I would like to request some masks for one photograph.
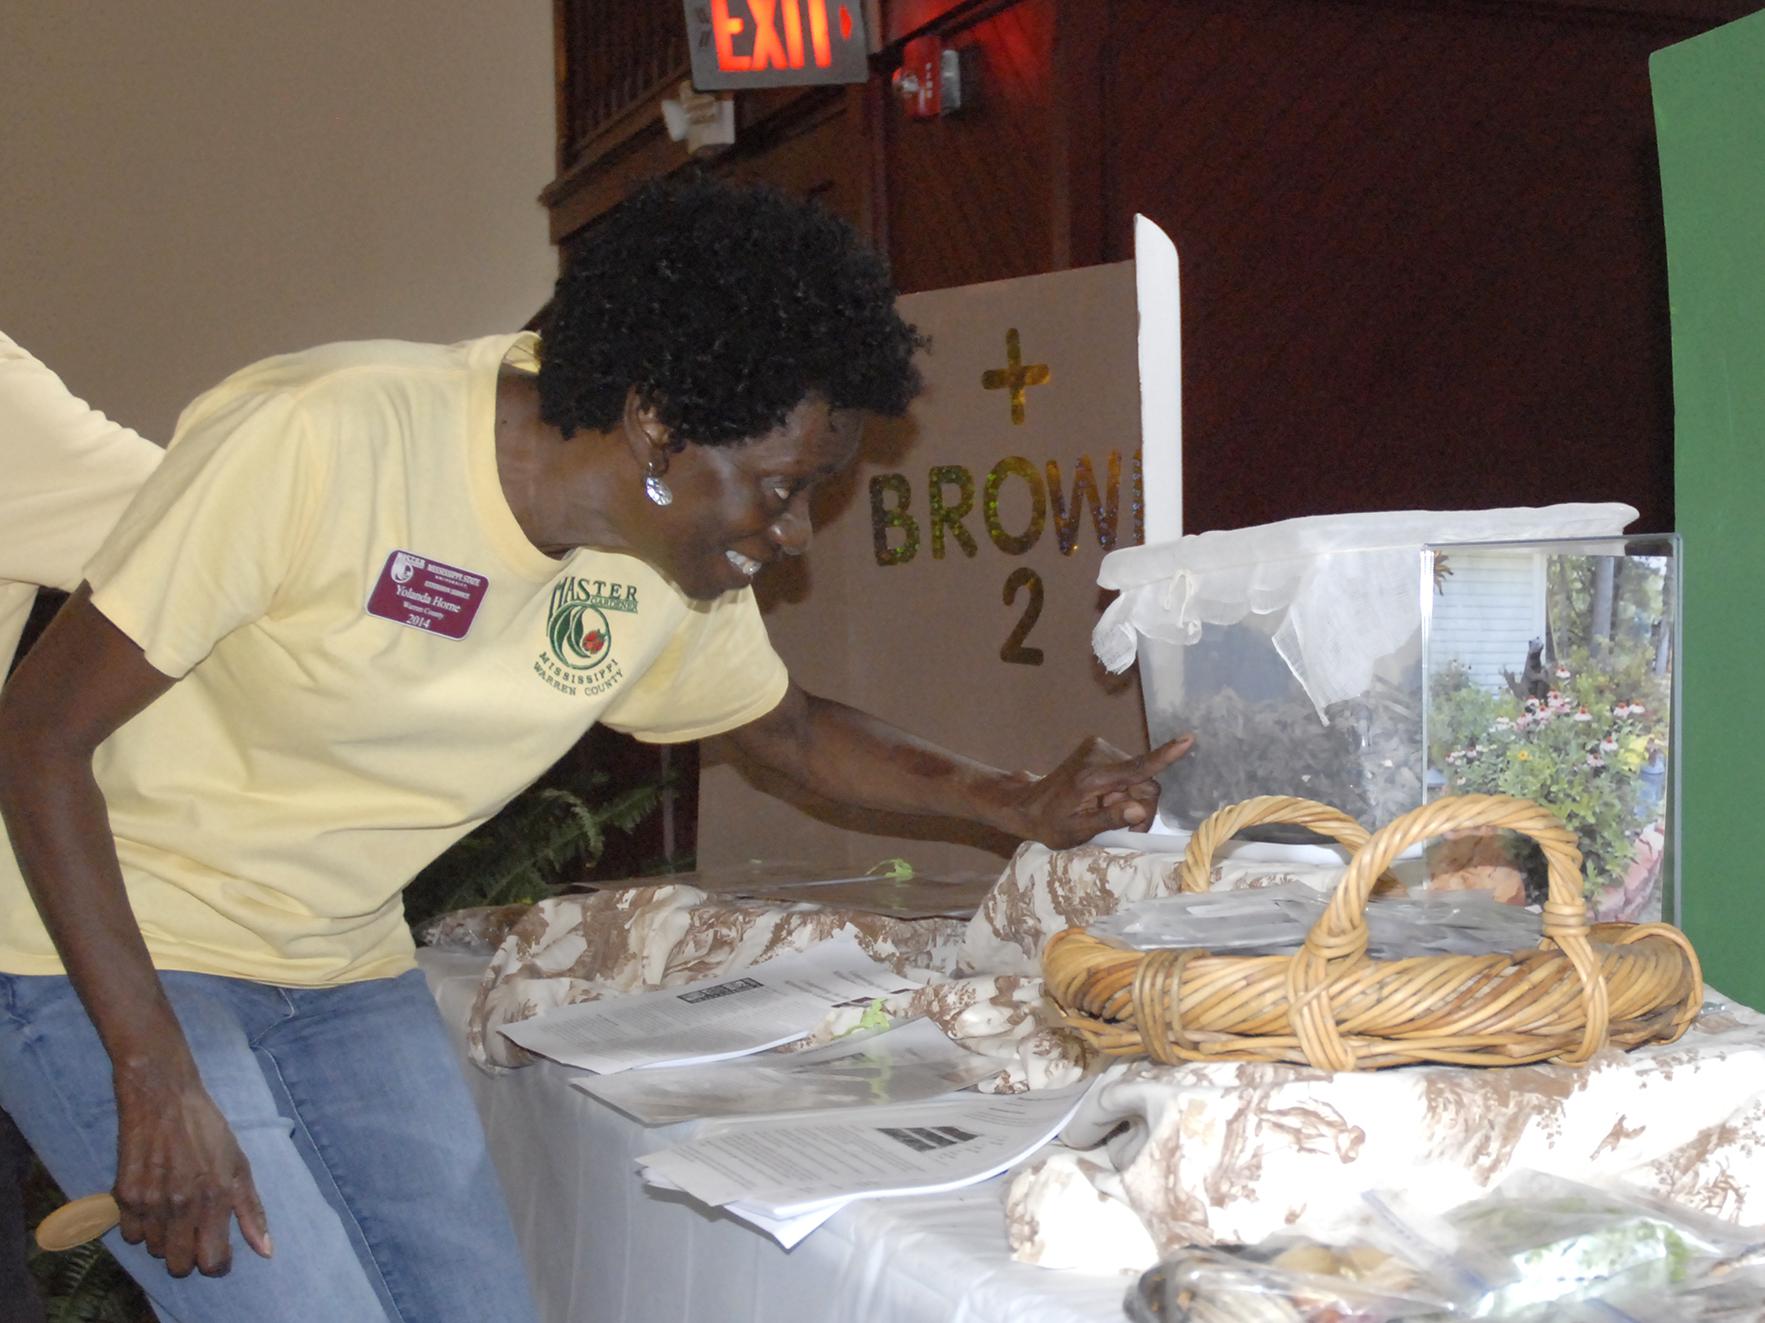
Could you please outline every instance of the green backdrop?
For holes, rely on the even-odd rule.
[[[1677,522],[1684,548],[1683,737],[1679,764],[1682,919],[1715,988],[1754,1006],[1765,1005],[1765,781],[1759,772],[1765,752],[1765,384],[1765,11],[1656,53],[1651,61],[1666,227],[1676,421],[1675,464]]]

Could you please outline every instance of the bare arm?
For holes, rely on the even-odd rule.
[[[236,1213],[245,1238],[260,1255],[271,1251],[267,1227],[244,1156],[206,1091],[129,905],[91,758],[101,742],[175,683],[148,664],[139,647],[91,605],[89,588],[81,585],[0,695],[0,808],[28,888],[111,1060],[118,1107],[118,1171],[115,1191],[125,1240],[145,1243],[174,1276],[224,1273],[230,1265],[228,1222]]]
[[[1077,844],[1104,830],[1123,827],[1143,829],[1151,823],[1157,800],[1156,774],[1189,750],[1192,740],[1187,737],[1132,759],[1098,740],[1085,740],[1055,771],[1044,777],[998,769],[940,748],[845,705],[807,693],[794,683],[774,710],[730,735],[747,756],[807,789],[845,804],[885,811],[966,818],[1014,836],[1060,847]]]

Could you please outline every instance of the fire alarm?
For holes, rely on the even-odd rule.
[[[893,90],[911,119],[934,119],[958,112],[972,95],[962,51],[945,47],[937,36],[926,36],[909,41],[902,49],[903,62],[892,78]]]

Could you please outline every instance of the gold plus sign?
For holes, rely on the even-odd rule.
[[[1003,369],[991,369],[983,372],[981,380],[984,390],[1008,389],[1012,421],[1015,426],[1025,422],[1025,387],[1046,384],[1050,379],[1050,370],[1047,364],[1023,365],[1018,329],[1009,328],[1006,337],[1007,367]]]

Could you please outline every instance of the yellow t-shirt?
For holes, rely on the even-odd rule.
[[[70,393],[56,374],[4,334],[0,332],[0,677],[6,673],[38,588],[52,587],[70,591],[79,584],[81,569],[162,455],[160,448],[128,428],[120,426]]]
[[[537,340],[522,334],[445,347],[376,342],[332,345],[254,365],[197,400],[184,414],[165,460],[86,571],[97,608],[143,648],[147,661],[179,682],[101,746],[94,760],[134,912],[157,965],[306,987],[392,975],[413,965],[399,892],[416,871],[530,783],[598,720],[649,741],[689,740],[728,730],[766,713],[788,684],[748,589],[696,604],[638,558],[585,550],[554,561],[527,542],[501,492],[494,455],[495,388],[500,365],[533,366]],[[0,862],[0,970],[37,974],[61,969],[11,860]]]

